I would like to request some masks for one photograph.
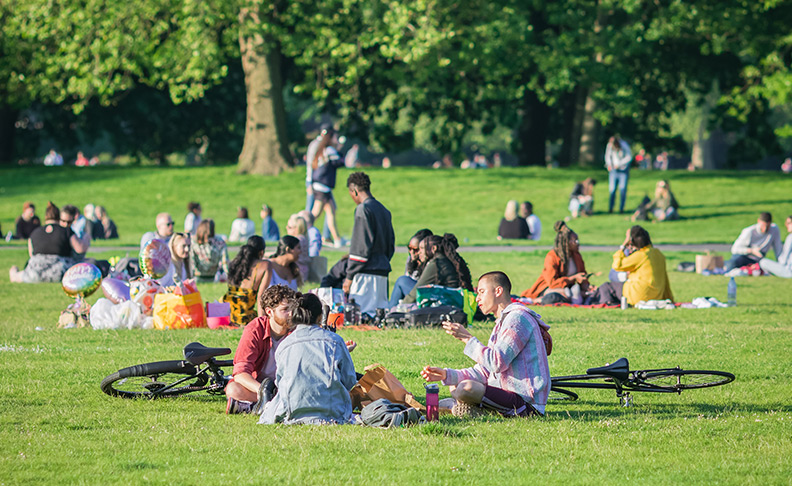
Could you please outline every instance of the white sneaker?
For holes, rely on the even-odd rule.
[[[346,246],[347,246],[348,242],[346,239],[342,238],[338,239],[340,240],[334,241],[334,242],[332,246],[335,248],[342,248]]]

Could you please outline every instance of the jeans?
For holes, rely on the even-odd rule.
[[[725,262],[725,271],[727,272],[735,268],[738,268],[756,263],[758,260],[754,256],[753,258],[746,255],[738,254],[733,254],[729,260]]]
[[[620,199],[619,212],[622,213],[624,208],[629,178],[629,170],[613,170],[609,172],[609,212],[613,212],[616,196],[616,191],[618,187],[620,190]]]
[[[792,278],[792,268],[791,268],[780,263],[766,258],[762,258],[759,262],[761,269],[766,272],[779,277],[786,278]]]
[[[396,281],[392,290],[389,302],[390,309],[397,306],[400,300],[407,296],[418,281],[406,275],[401,275]]]
[[[623,293],[623,289],[624,283],[620,282],[606,282],[599,286],[597,290],[598,294],[596,303],[600,304],[620,304]]]

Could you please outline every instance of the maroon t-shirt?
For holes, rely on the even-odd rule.
[[[253,378],[260,382],[259,373],[263,370],[269,355],[272,342],[271,335],[271,329],[267,317],[257,317],[245,326],[244,330],[234,357],[233,376],[243,372],[251,374]]]

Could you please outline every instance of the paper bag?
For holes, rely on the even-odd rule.
[[[154,328],[161,330],[170,329],[181,329],[207,327],[202,299],[199,292],[195,292],[183,296],[170,293],[163,293],[155,295],[153,314],[154,319],[153,322]]]
[[[696,255],[695,262],[695,269],[697,274],[702,274],[705,269],[711,271],[717,268],[722,268],[724,265],[724,261],[723,257],[708,252],[707,254],[701,255]]]
[[[377,399],[384,398],[394,403],[400,403],[422,411],[426,408],[415,399],[413,395],[406,390],[396,377],[383,366],[379,364],[372,364],[364,369],[365,373],[354,387],[349,391],[352,399],[353,409],[361,409],[366,405]]]

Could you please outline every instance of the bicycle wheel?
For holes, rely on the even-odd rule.
[[[560,388],[552,387],[548,396],[548,402],[563,401],[574,401],[578,399],[578,395],[576,393]]]
[[[198,367],[185,361],[162,361],[142,364],[122,369],[104,378],[101,383],[101,388],[103,392],[111,396],[116,396],[124,398],[135,398],[139,397],[152,398],[180,395],[205,389],[209,378],[206,373],[198,373]],[[185,380],[174,385],[181,380]]]
[[[664,370],[666,371],[648,372],[636,372],[636,376],[642,381],[654,387],[679,391],[687,389],[693,389],[710,387],[722,385],[732,382],[736,377],[732,374],[727,372],[717,371],[693,370]]]

